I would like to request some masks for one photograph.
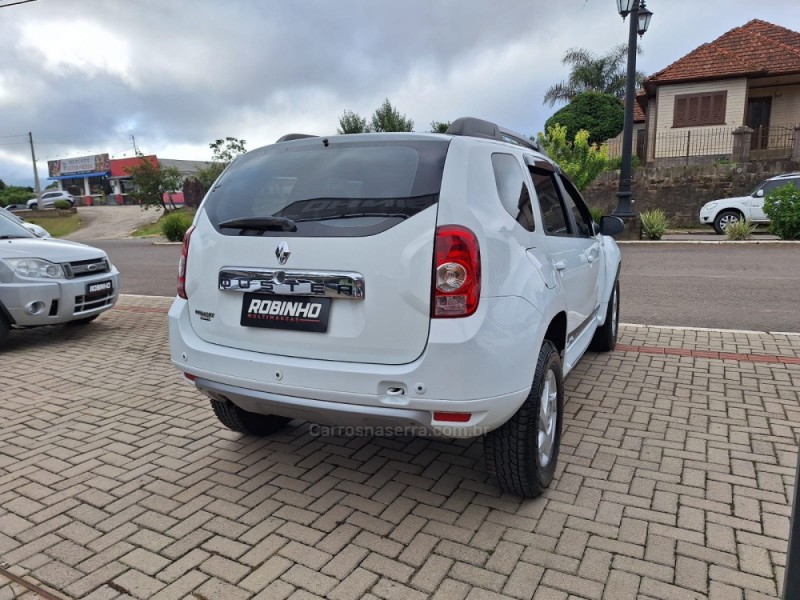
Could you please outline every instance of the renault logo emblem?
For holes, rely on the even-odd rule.
[[[277,247],[275,253],[276,257],[281,265],[286,264],[291,253],[288,244],[285,242],[281,242]]]

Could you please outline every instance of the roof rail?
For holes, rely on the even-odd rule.
[[[451,123],[445,133],[451,135],[477,137],[497,140],[506,142],[525,147],[536,151],[541,152],[538,143],[519,133],[509,130],[489,121],[471,117],[463,117],[457,119]]]
[[[315,135],[298,133],[290,133],[280,137],[276,142],[277,143],[285,142],[300,139],[319,137]]]

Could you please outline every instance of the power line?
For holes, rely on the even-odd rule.
[[[7,4],[0,5],[0,8],[5,8],[13,6],[37,1],[38,0],[16,0],[18,1]]]

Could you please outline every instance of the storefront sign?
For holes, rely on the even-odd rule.
[[[48,164],[49,177],[53,178],[74,175],[81,175],[95,173],[106,173],[110,171],[110,162],[108,154],[97,154],[88,156],[49,161]]]

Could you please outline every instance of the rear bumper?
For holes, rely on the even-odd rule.
[[[469,401],[461,402],[434,400],[411,402],[405,407],[382,405],[382,400],[394,401],[392,397],[381,398],[376,397],[373,404],[353,404],[282,395],[229,385],[198,378],[195,382],[197,389],[212,399],[222,401],[228,400],[247,411],[265,414],[281,415],[335,428],[337,435],[340,431],[346,435],[401,435],[410,436],[427,435],[458,438],[479,436],[499,426],[514,414],[527,395],[528,390],[479,401]],[[470,413],[469,421],[461,423],[434,420],[434,414],[436,410],[445,412]],[[312,433],[327,435],[326,429],[312,426]]]
[[[169,313],[170,343],[172,362],[179,370],[194,376],[197,388],[211,398],[228,400],[248,411],[303,419],[311,422],[350,427],[389,427],[412,428],[409,433],[428,433],[450,437],[475,437],[501,426],[516,412],[529,393],[538,354],[546,328],[538,311],[520,297],[482,299],[478,313],[460,323],[432,321],[428,344],[423,354],[415,361],[401,365],[328,361],[265,354],[211,344],[198,337],[190,323],[188,302],[177,298]],[[470,413],[469,421],[460,423],[434,421],[433,412]]]

